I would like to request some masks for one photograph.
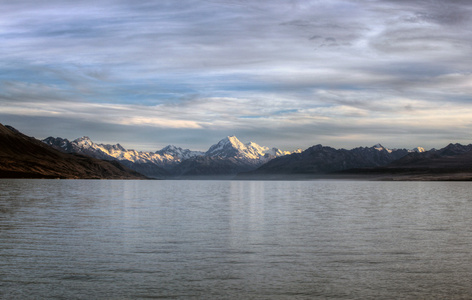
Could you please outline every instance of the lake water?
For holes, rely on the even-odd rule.
[[[277,181],[104,181],[82,180],[0,180],[0,298],[5,299],[468,299],[472,298],[472,184],[465,182]]]

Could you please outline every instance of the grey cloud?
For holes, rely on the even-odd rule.
[[[469,22],[471,19],[471,5],[470,1],[452,0],[451,1],[437,0],[403,1],[405,0],[398,1],[388,0],[386,1],[382,1],[393,5],[402,7],[404,9],[408,9],[414,13],[414,18],[410,19],[410,21],[420,20],[424,21],[453,26],[458,25],[462,25]]]
[[[312,36],[308,39],[311,40],[322,39],[323,37],[319,35],[315,35],[313,36]]]
[[[469,59],[472,43],[469,31],[472,2],[468,1],[343,0],[317,1],[84,1],[77,2],[17,0],[0,2],[3,45],[0,49],[2,73],[0,77],[0,101],[7,107],[21,108],[22,103],[51,104],[63,109],[66,103],[84,104],[75,108],[80,115],[89,121],[104,115],[124,118],[119,109],[107,110],[106,105],[116,105],[128,114],[128,125],[113,123],[109,120],[93,122],[101,132],[126,128],[145,132],[140,136],[143,141],[154,130],[173,143],[186,140],[198,144],[198,138],[204,139],[206,143],[223,135],[240,134],[247,140],[252,135],[280,148],[287,142],[277,143],[278,139],[295,142],[305,134],[316,140],[339,143],[363,143],[352,138],[359,131],[361,139],[392,132],[392,141],[404,132],[411,132],[435,140],[434,133],[408,119],[411,113],[426,119],[422,112],[439,113],[435,108],[443,102],[451,105],[443,108],[452,114],[467,109]],[[58,121],[76,125],[77,131],[90,130],[80,119],[67,119],[74,111],[61,111],[64,115]],[[198,124],[199,128],[162,128],[162,120],[177,123],[181,121]],[[378,126],[363,122],[369,118],[379,122]],[[277,111],[288,111],[295,113],[277,116]],[[261,116],[241,120],[237,116]],[[352,127],[340,125],[343,121],[352,123]],[[105,105],[98,110],[95,104]],[[204,135],[212,131],[211,138]],[[151,126],[153,116],[157,121]],[[148,125],[136,125],[138,121]]]

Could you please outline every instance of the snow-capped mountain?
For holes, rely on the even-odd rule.
[[[384,150],[388,152],[388,153],[392,153],[392,152],[400,150],[404,151],[406,149],[399,149],[393,148],[395,149],[390,149],[386,148],[379,143],[375,145],[374,144],[373,148],[379,151],[383,151]],[[406,151],[410,152],[414,152],[421,153],[427,151],[422,147],[417,147]]]
[[[271,148],[259,145],[255,143],[251,142],[244,144],[238,140],[235,136],[229,136],[219,141],[217,144],[211,146],[205,155],[210,157],[231,158],[241,159],[249,161],[265,162],[272,158],[289,154],[294,153],[289,151],[284,151],[277,148]],[[301,149],[299,149],[294,152],[301,152]]]
[[[193,157],[200,156],[204,155],[206,153],[199,151],[192,151],[188,149],[182,149],[181,147],[177,147],[173,145],[168,145],[162,149],[155,152],[157,154],[165,156],[167,155],[181,160],[188,159]]]
[[[382,151],[388,151],[386,152],[390,153],[393,151],[391,150],[386,148],[379,143],[371,147],[374,148],[375,150]]]
[[[128,167],[151,177],[157,174],[163,175],[162,168],[171,174],[180,175],[199,173],[193,168],[203,168],[202,164],[206,166],[206,173],[211,173],[217,169],[219,174],[226,172],[233,174],[242,168],[245,170],[254,168],[276,157],[293,153],[275,148],[264,147],[252,142],[245,144],[241,143],[237,138],[233,136],[227,137],[211,147],[207,152],[195,151],[180,148],[173,145],[169,145],[155,152],[145,152],[133,150],[127,150],[119,144],[112,145],[95,143],[89,138],[85,136],[72,141],[58,137],[59,138],[50,137],[42,141],[55,148],[65,152],[81,154],[101,159],[110,160],[118,160]],[[183,161],[190,161],[185,164],[185,168],[178,167]],[[227,168],[230,164],[231,168]]]
[[[174,174],[178,176],[220,176],[235,175],[238,173],[253,170],[274,158],[293,153],[289,151],[283,151],[277,148],[271,148],[259,145],[255,143],[251,142],[244,144],[238,140],[235,136],[228,136],[210,147],[208,151],[203,156],[196,156],[190,159],[184,160],[174,168]],[[300,149],[295,152],[301,152]]]
[[[421,153],[426,152],[426,150],[422,147],[418,147],[414,148],[408,151],[412,152]]]
[[[156,152],[147,152],[132,150],[127,150],[119,144],[112,145],[106,144],[99,144],[95,143],[89,138],[85,136],[71,142],[66,139],[49,137],[43,141],[45,143],[58,149],[66,152],[82,154],[102,159],[112,160],[129,161],[133,163],[152,163],[162,167],[167,167],[180,162],[184,159],[200,155],[203,155],[203,152],[193,151],[176,147],[172,145],[170,145]]]
[[[155,152],[146,152],[126,149],[119,144],[112,145],[95,143],[89,138],[85,136],[72,141],[66,139],[50,137],[42,141],[64,152],[81,154],[105,160],[117,160],[124,165],[149,177],[194,176],[234,175],[238,173],[252,171],[262,166],[266,169],[273,165],[277,169],[283,170],[286,166],[282,166],[275,161],[267,166],[265,164],[283,157],[288,157],[281,161],[288,161],[291,168],[298,164],[301,171],[311,165],[312,170],[343,170],[347,168],[378,166],[383,166],[412,152],[423,153],[424,148],[418,147],[411,150],[403,149],[389,149],[379,144],[369,147],[360,147],[349,150],[318,146],[314,146],[304,151],[300,149],[291,152],[259,145],[253,142],[244,144],[234,136],[228,136],[210,147],[206,152],[194,151],[170,145]],[[277,172],[274,168],[271,172]]]

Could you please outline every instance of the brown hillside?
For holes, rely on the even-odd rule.
[[[38,140],[23,134],[10,127],[7,127],[0,124],[0,178],[56,178],[79,179],[144,179],[144,176],[128,169],[116,162],[104,161],[80,155],[73,155],[60,152],[50,147]]]

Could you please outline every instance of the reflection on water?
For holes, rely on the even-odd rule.
[[[124,181],[50,180],[0,180],[0,299],[145,299],[149,298],[190,299],[464,299],[472,297],[472,257],[469,246],[472,242],[472,204],[470,195],[472,190],[468,183],[422,182],[278,181]]]

